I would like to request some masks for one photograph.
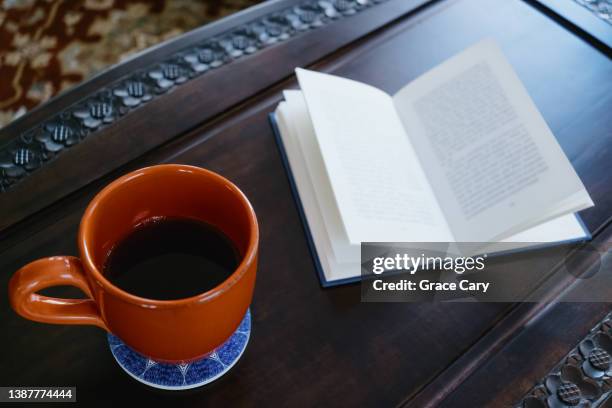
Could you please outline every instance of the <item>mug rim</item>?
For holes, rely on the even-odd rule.
[[[102,286],[104,290],[131,303],[139,305],[146,304],[163,308],[181,306],[196,303],[206,302],[228,291],[242,278],[256,258],[259,238],[259,231],[258,224],[253,207],[242,191],[233,183],[224,177],[212,171],[196,166],[181,164],[161,164],[146,167],[132,171],[114,180],[97,193],[88,205],[81,220],[78,235],[78,243],[82,261],[85,265],[85,271],[94,277],[96,282]],[[211,289],[196,295],[184,298],[168,300],[152,299],[138,296],[121,289],[108,280],[93,261],[89,248],[87,237],[93,227],[91,218],[102,200],[112,194],[119,186],[136,177],[140,177],[160,172],[173,172],[181,171],[196,172],[213,179],[229,188],[237,197],[243,206],[249,220],[250,232],[246,251],[240,263],[235,269],[223,282]]]

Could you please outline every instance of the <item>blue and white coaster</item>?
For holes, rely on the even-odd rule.
[[[231,337],[221,346],[205,358],[190,363],[180,364],[171,364],[154,361],[138,353],[127,346],[117,337],[109,333],[108,340],[112,354],[121,368],[138,381],[152,387],[167,390],[184,390],[198,387],[209,383],[221,377],[235,365],[242,355],[250,338],[251,326],[251,317],[250,310],[247,310],[244,319]]]

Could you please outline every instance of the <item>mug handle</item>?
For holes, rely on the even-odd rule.
[[[24,266],[13,275],[9,283],[9,298],[11,306],[19,315],[33,321],[56,324],[77,324],[94,325],[108,331],[106,325],[102,319],[87,282],[81,262],[78,258],[70,256],[56,256],[37,260]],[[49,287],[67,285],[77,287],[87,295],[88,299],[69,299],[50,297],[41,295],[36,292]]]

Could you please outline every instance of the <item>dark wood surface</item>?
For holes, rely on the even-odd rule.
[[[177,137],[204,122],[213,120],[225,111],[292,74],[295,66],[306,66],[380,27],[415,9],[426,0],[405,0],[385,2],[311,30],[296,31],[293,40],[281,42],[274,46],[262,48],[252,55],[235,58],[225,55],[231,62],[197,76],[161,95],[152,89],[153,99],[143,107],[135,109],[117,119],[117,108],[110,117],[111,123],[86,136],[86,141],[62,152],[61,158],[44,164],[44,171],[34,171],[0,196],[0,231],[10,226],[68,194],[150,150]],[[299,0],[288,0],[264,5],[254,9],[253,14],[237,14],[223,23],[204,27],[152,52],[156,58],[146,55],[127,64],[134,74],[122,66],[101,75],[25,116],[0,131],[0,145],[21,136],[31,140],[41,124],[66,118],[75,123],[72,113],[83,100],[103,101],[110,93],[126,79],[146,77],[152,71],[159,70],[159,63],[174,62],[193,47],[219,38],[218,43],[228,36],[230,40],[251,21],[258,21],[301,4]],[[74,132],[90,132],[83,125],[75,125]],[[86,111],[89,104],[84,102]]]
[[[579,31],[584,35],[590,36],[593,43],[609,49],[612,45],[612,33],[610,30],[610,23],[603,18],[603,16],[598,15],[599,4],[605,5],[603,1],[586,2],[582,3],[576,0],[566,1],[544,0],[533,0],[541,4],[541,6],[548,9],[566,23],[572,31]],[[588,5],[594,6],[590,9]]]
[[[188,406],[294,406],[331,405],[354,406],[504,406],[514,404],[609,311],[609,303],[557,304],[559,291],[551,291],[552,305],[493,303],[455,304],[361,304],[359,285],[321,290],[267,117],[281,98],[282,89],[296,85],[290,71],[297,64],[353,78],[393,91],[460,50],[484,37],[496,38],[597,204],[581,214],[598,244],[609,243],[612,202],[612,67],[607,50],[574,33],[530,4],[517,0],[448,0],[427,3],[391,0],[276,45],[195,79],[122,118],[65,153],[0,196],[2,239],[0,246],[0,282],[5,288],[10,275],[23,264],[46,255],[77,255],[76,234],[80,217],[89,200],[109,181],[130,170],[155,163],[176,162],[202,166],[218,172],[235,182],[253,202],[261,227],[261,255],[253,307],[253,333],[246,353],[230,374],[207,387],[180,394],[158,393],[138,384],[116,367],[102,332],[96,328],[41,325],[18,318],[5,303],[0,310],[2,357],[0,385],[75,385],[79,402],[102,406],[122,399],[143,404],[162,402]],[[68,105],[105,82],[98,80],[77,91],[83,93],[48,105],[3,132],[18,132]],[[592,259],[576,259],[576,268],[587,270]],[[146,56],[145,66],[160,56]],[[533,274],[548,273],[533,266]]]

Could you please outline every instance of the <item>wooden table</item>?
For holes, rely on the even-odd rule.
[[[4,300],[0,313],[1,358],[0,385],[76,385],[79,402],[103,406],[120,401],[197,406],[310,406],[314,405],[367,406],[508,406],[521,403],[528,393],[547,397],[537,386],[593,328],[607,329],[598,324],[611,309],[608,303],[563,303],[562,286],[552,285],[549,304],[468,303],[456,304],[425,303],[361,304],[359,284],[321,290],[267,116],[281,99],[281,90],[295,86],[294,66],[304,66],[360,80],[391,92],[484,36],[497,39],[592,196],[597,206],[581,213],[598,247],[609,244],[612,232],[612,65],[608,46],[536,2],[516,0],[388,0],[363,6],[352,0],[337,0],[328,10],[301,0],[283,0],[264,4],[202,28],[120,64],[33,111],[0,131],[0,257],[1,285],[5,288],[10,275],[23,264],[46,255],[77,255],[76,234],[80,218],[89,200],[108,182],[130,170],[157,163],[176,162],[196,165],[215,170],[235,182],[253,202],[261,227],[261,255],[253,306],[253,333],[246,353],[230,374],[209,386],[180,394],[158,393],[135,382],[116,366],[101,330],[90,327],[41,325],[17,317]],[[578,275],[596,262],[591,256],[577,254],[572,262]],[[533,274],[547,273],[533,266]]]

